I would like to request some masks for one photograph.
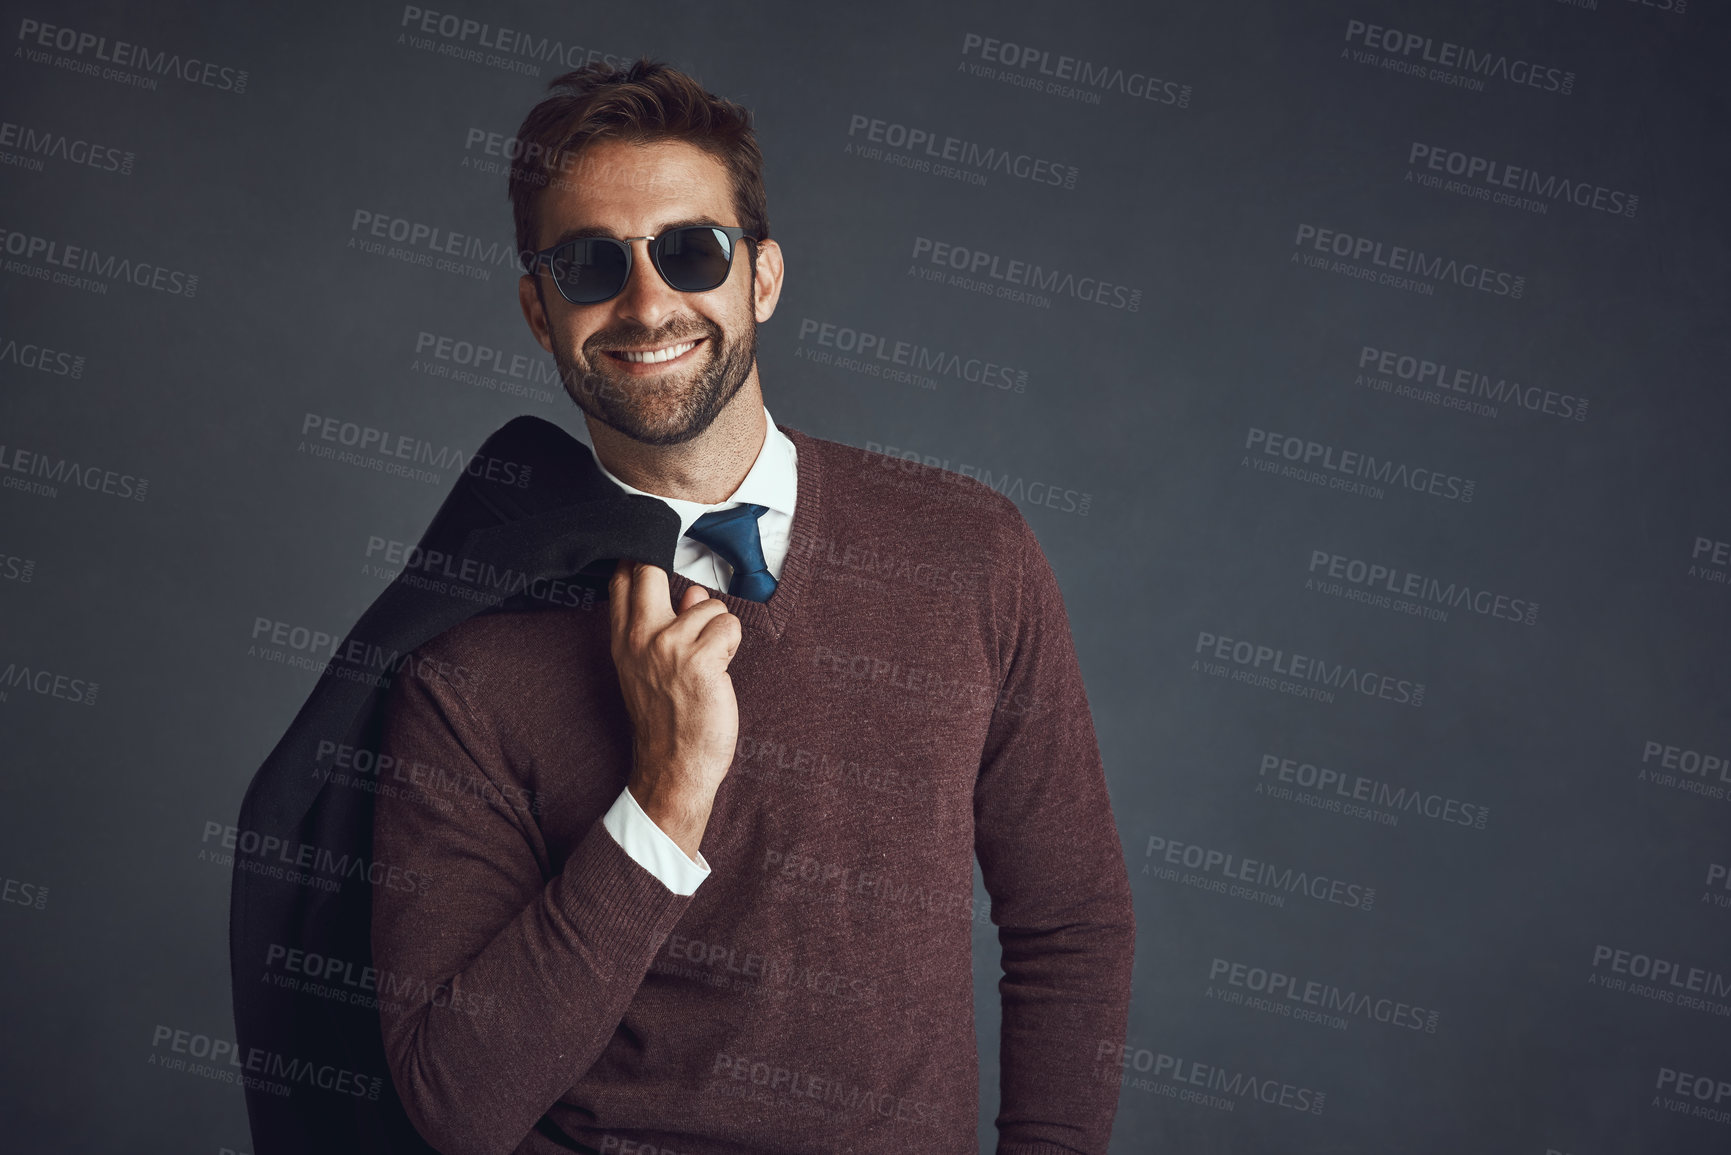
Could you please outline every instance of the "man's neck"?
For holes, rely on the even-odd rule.
[[[758,457],[767,438],[768,426],[760,390],[743,386],[704,433],[685,443],[668,446],[644,444],[594,420],[586,418],[596,456],[608,471],[631,486],[647,493],[705,504],[724,502],[741,484]]]

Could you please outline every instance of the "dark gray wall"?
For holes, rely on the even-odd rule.
[[[1711,1152],[1731,1149],[1731,507],[1727,507],[1725,15],[1699,2],[1047,4],[458,4],[421,6],[565,41],[570,57],[658,55],[755,110],[788,281],[777,316],[760,331],[761,378],[775,418],[814,434],[980,473],[1018,500],[1064,585],[1136,896],[1141,941],[1113,1152]],[[366,543],[417,536],[455,474],[423,482],[314,456],[301,431],[309,413],[469,451],[514,413],[531,412],[584,432],[517,312],[502,164],[472,134],[510,135],[560,64],[517,53],[504,68],[461,58],[474,39],[413,31],[392,4],[5,4],[0,476],[4,789],[0,1084],[15,1150],[248,1150],[240,1090],[150,1065],[159,1025],[228,1038],[227,879],[206,824],[233,822],[244,786],[309,691],[316,674],[249,654],[258,618],[342,633],[383,588]],[[1014,389],[937,372],[911,383],[825,361],[824,324],[1007,366]],[[506,260],[435,269],[360,250],[357,212],[485,238]],[[940,174],[917,151],[873,142],[872,119],[1045,163],[1033,178],[973,164]],[[215,63],[206,84],[39,45],[40,24]],[[996,1108],[996,939],[977,933],[984,1151]],[[534,372],[461,379],[416,344],[444,337],[528,357]],[[996,295],[1013,260],[1071,277],[1026,301]],[[983,255],[979,293],[930,260],[921,240]],[[1241,1090],[1196,1088],[1201,1063]],[[1079,59],[1102,78],[1053,80]]]

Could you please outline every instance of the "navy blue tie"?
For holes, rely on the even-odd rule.
[[[769,572],[762,552],[758,519],[769,507],[746,503],[731,508],[709,512],[698,518],[685,535],[711,548],[732,566],[732,575],[727,593],[758,602],[766,602],[778,584]]]

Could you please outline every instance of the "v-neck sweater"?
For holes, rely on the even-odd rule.
[[[979,1071],[973,1012],[972,929],[990,918],[1003,949],[998,1155],[1105,1153],[1116,1105],[1136,934],[1127,871],[1059,586],[1030,528],[1012,501],[973,478],[780,427],[797,445],[799,495],[784,572],[766,603],[718,594],[743,625],[730,670],[739,707],[739,742],[700,843],[712,873],[694,895],[677,895],[631,857],[601,823],[631,772],[632,731],[611,659],[608,606],[479,615],[426,644],[389,690],[380,754],[492,785],[461,797],[378,797],[373,857],[432,880],[415,893],[380,889],[374,900],[373,943],[389,1072],[416,1128],[446,1155],[587,1151],[687,1155],[976,1151]],[[972,902],[975,855],[990,899],[989,912]],[[692,581],[669,575],[674,603]]]

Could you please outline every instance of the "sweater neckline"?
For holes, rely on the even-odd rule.
[[[739,617],[743,628],[757,631],[773,642],[779,640],[795,614],[810,578],[813,550],[801,546],[818,539],[817,529],[821,521],[825,473],[817,442],[805,433],[778,422],[775,426],[793,442],[796,450],[797,491],[788,548],[777,583],[767,602],[756,602],[704,585],[711,596],[719,597],[730,612]],[[701,584],[673,570],[669,577],[669,592],[675,606],[688,586]]]

